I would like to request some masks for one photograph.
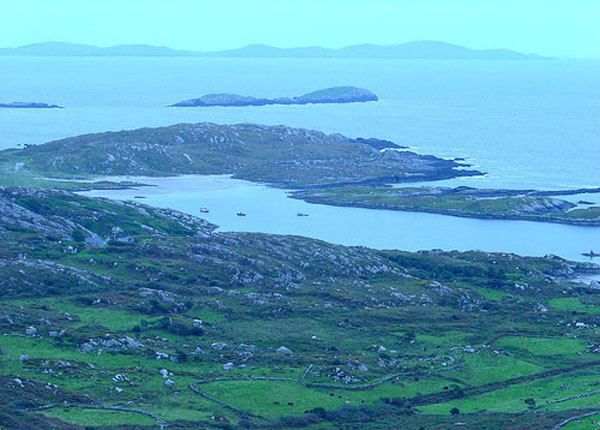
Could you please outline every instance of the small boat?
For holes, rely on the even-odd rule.
[[[584,256],[589,257],[591,258],[600,257],[600,253],[597,253],[592,250],[589,251],[591,252],[586,252],[581,254]]]
[[[237,212],[237,216],[244,217],[246,216],[246,213],[242,212]]]
[[[209,213],[209,209],[204,207],[202,207],[201,209],[200,207],[200,212],[203,213]]]
[[[309,215],[310,214],[306,214],[304,213],[298,212],[297,215],[299,217],[308,217]]]

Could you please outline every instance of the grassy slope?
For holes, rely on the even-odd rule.
[[[6,377],[0,410],[18,417],[33,407],[65,401],[72,405],[127,406],[150,412],[182,428],[204,428],[241,422],[238,414],[189,390],[189,383],[215,377],[279,377],[290,381],[224,381],[197,385],[200,390],[235,407],[264,417],[250,419],[261,424],[277,419],[280,426],[289,427],[289,420],[312,428],[443,427],[458,422],[481,423],[479,414],[449,415],[454,406],[464,412],[495,411],[484,420],[513,429],[528,422],[543,429],[594,405],[594,397],[562,402],[532,414],[506,415],[526,407],[524,400],[533,397],[537,403],[596,390],[591,374],[600,366],[569,370],[573,366],[599,359],[587,346],[600,342],[596,330],[597,294],[555,277],[571,274],[579,268],[561,260],[478,253],[415,254],[340,247],[309,239],[258,234],[211,234],[212,226],[183,215],[140,205],[88,199],[64,193],[10,189],[0,192],[2,253],[0,257],[0,330],[1,366],[0,376]],[[84,426],[117,424],[150,425],[153,419],[131,413],[60,407],[46,410],[45,416]],[[87,353],[80,349],[85,342],[114,339],[120,342],[127,336],[144,346],[131,348],[97,346]],[[434,393],[419,415],[413,415],[404,400]],[[549,369],[563,369],[562,373],[503,386],[503,381],[543,372]],[[397,372],[398,377],[368,390],[347,391],[344,387],[372,383]],[[490,383],[497,384],[459,399],[447,396]],[[92,246],[82,241],[93,234],[109,241],[104,246]],[[166,386],[159,370],[167,368],[175,386]],[[584,300],[587,305],[572,312],[566,301]],[[289,357],[275,352],[282,344],[294,352]],[[212,347],[217,341],[229,344],[223,351]],[[310,365],[306,386],[298,382]],[[170,360],[156,360],[157,352],[169,354]],[[35,335],[25,336],[26,328],[36,327]],[[235,365],[229,372],[221,368],[228,361]],[[50,397],[43,393],[57,389],[61,392]]]

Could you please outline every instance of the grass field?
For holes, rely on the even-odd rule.
[[[477,252],[420,253],[386,252],[337,246],[305,238],[235,233],[214,233],[214,226],[191,218],[133,203],[116,203],[51,192],[10,191],[2,196],[5,208],[20,204],[19,219],[29,221],[26,225],[13,224],[10,210],[0,219],[4,241],[0,264],[0,418],[21,429],[129,428],[140,429],[156,428],[159,419],[172,428],[190,429],[303,428],[312,429],[451,428],[462,421],[476,428],[551,428],[567,418],[592,411],[598,403],[599,337],[595,307],[600,297],[595,290],[584,289],[574,276],[591,270],[589,265],[580,265],[553,258],[532,258]],[[85,242],[95,234],[104,241]],[[112,411],[105,408],[124,408],[132,411]]]

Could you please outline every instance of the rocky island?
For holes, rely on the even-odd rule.
[[[342,86],[323,89],[295,97],[281,97],[272,99],[238,95],[236,94],[208,94],[198,98],[183,101],[173,104],[167,107],[201,107],[224,106],[224,107],[239,106],[289,105],[320,104],[331,103],[352,103],[359,102],[378,101],[378,97],[370,91],[365,89],[349,86]]]
[[[16,149],[0,151],[0,167],[4,167],[4,174],[32,175],[60,178],[84,177],[88,175],[105,175],[171,176],[185,174],[231,174],[235,177],[285,188],[317,187],[346,184],[380,184],[421,180],[432,180],[481,174],[477,171],[467,169],[464,163],[415,153],[386,140],[348,137],[338,134],[326,134],[318,131],[282,126],[267,126],[252,124],[224,125],[197,123],[115,132],[89,134]]]
[[[53,104],[49,104],[41,102],[11,102],[9,103],[0,103],[0,108],[20,108],[43,109],[61,109],[64,107],[57,105]]]

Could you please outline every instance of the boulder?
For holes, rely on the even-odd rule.
[[[94,347],[91,343],[85,342],[87,343],[84,343],[79,346],[79,350],[83,352],[89,352],[93,350],[94,348]]]
[[[294,353],[291,350],[284,346],[279,346],[281,347],[277,348],[276,353],[280,355],[290,355]]]
[[[258,348],[255,346],[250,344],[250,345],[242,343],[236,347],[236,349],[237,351],[254,353],[258,351]]]
[[[227,343],[221,342],[215,342],[211,344],[211,348],[217,351],[221,351],[229,348],[229,346]]]
[[[144,346],[130,337],[129,338],[128,336],[123,339],[121,339],[126,345],[129,348],[139,348]]]

